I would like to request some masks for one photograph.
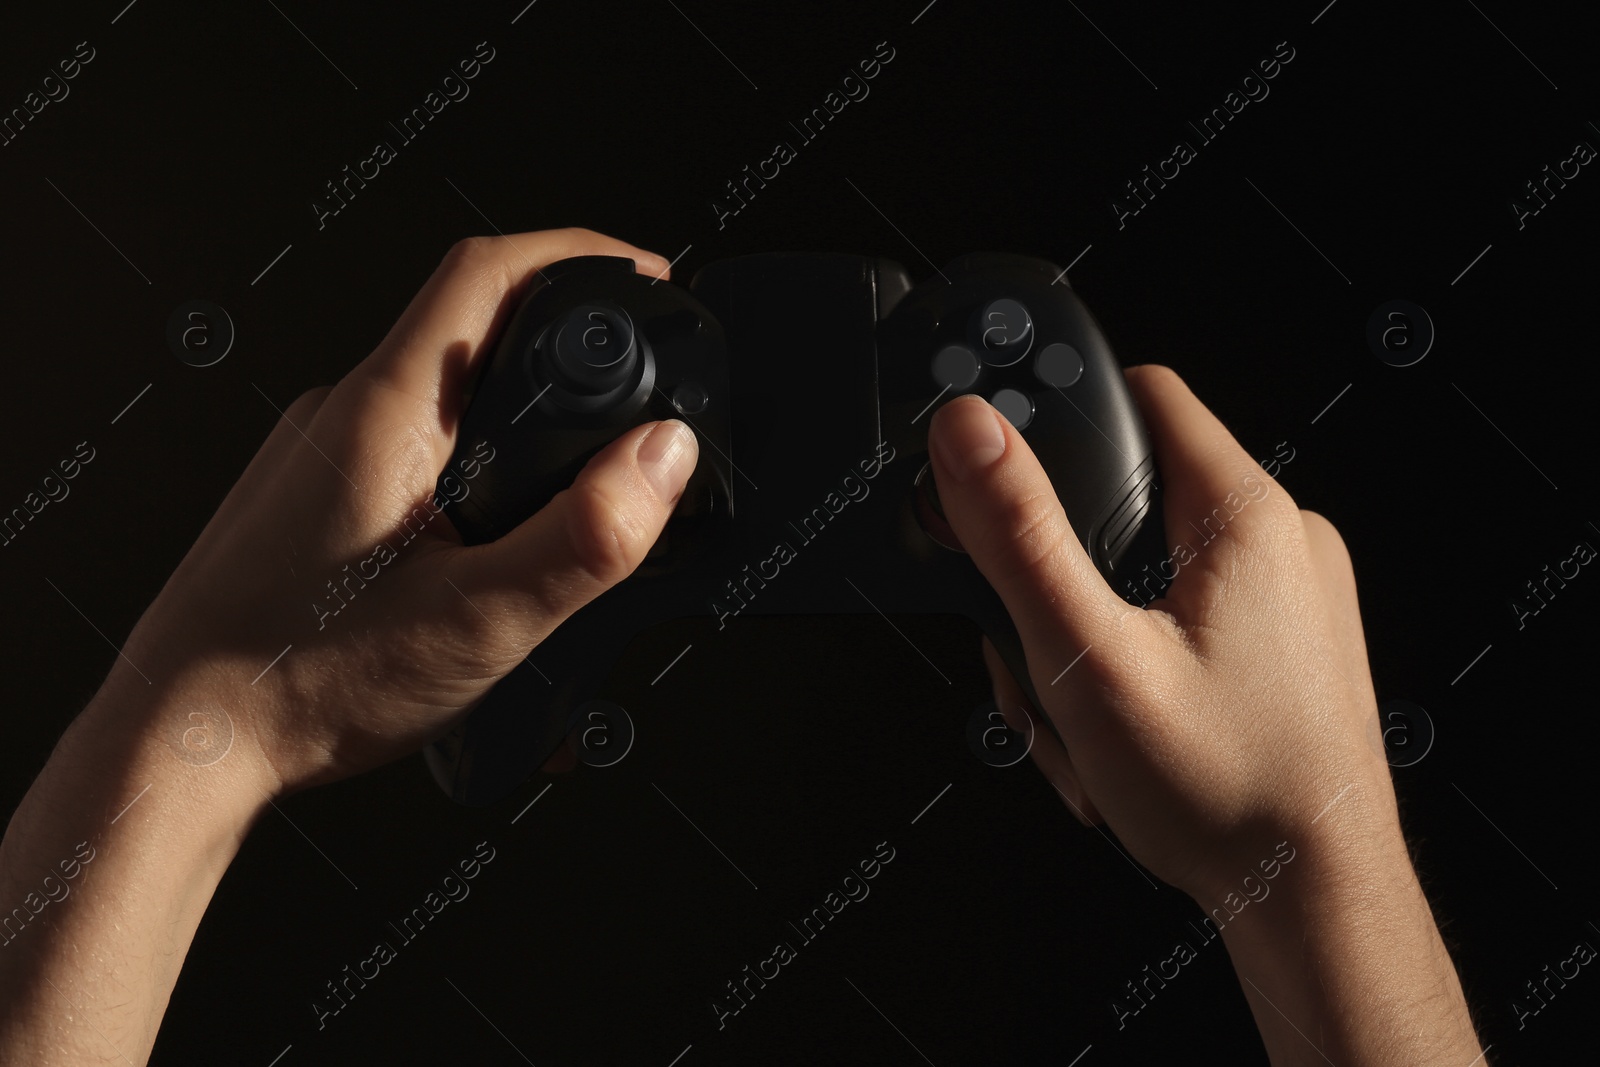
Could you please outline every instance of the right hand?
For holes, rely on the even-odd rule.
[[[961,397],[945,405],[934,418],[929,442],[938,490],[952,528],[1004,602],[1019,631],[1032,681],[1057,734],[1036,727],[1031,758],[1085,822],[1104,821],[1148,869],[1208,906],[1232,890],[1281,841],[1331,845],[1379,835],[1387,846],[1402,841],[1391,781],[1376,733],[1376,710],[1349,556],[1335,528],[1319,514],[1300,510],[1169,368],[1143,365],[1125,372],[1153,439],[1164,481],[1166,534],[1178,572],[1166,595],[1141,610],[1121,599],[1100,576],[1071,527],[1047,477],[1020,434],[979,397]],[[990,647],[986,651],[1001,707],[1022,705],[1020,691]]]

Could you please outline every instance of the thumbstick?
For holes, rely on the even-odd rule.
[[[653,360],[647,338],[638,332],[627,310],[610,301],[591,301],[577,305],[560,314],[540,334],[534,349],[534,366],[530,367],[530,385],[537,399],[549,392],[549,408],[582,416],[616,416],[623,409],[643,402],[653,382]]]
[[[622,308],[608,303],[588,303],[573,308],[557,323],[553,332],[552,357],[547,363],[554,379],[564,388],[581,395],[606,394],[625,384],[631,375],[638,354],[634,331],[630,318]]]

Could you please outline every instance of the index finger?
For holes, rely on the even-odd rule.
[[[1180,574],[1192,564],[1225,575],[1243,557],[1263,558],[1281,550],[1284,534],[1302,530],[1297,506],[1276,481],[1250,456],[1218,418],[1196,396],[1176,373],[1165,366],[1147,365],[1129,368],[1125,374],[1150,434],[1162,476],[1168,575]],[[1175,579],[1166,599],[1184,606],[1188,592],[1199,593],[1194,582]]]

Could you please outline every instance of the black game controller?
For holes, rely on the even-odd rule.
[[[963,256],[918,287],[894,261],[843,255],[771,254],[720,261],[699,270],[687,290],[636,273],[628,258],[580,257],[553,264],[536,277],[473,390],[458,439],[458,457],[486,443],[498,458],[482,468],[473,492],[445,509],[467,543],[493,541],[564,489],[593,454],[631,426],[673,416],[693,426],[700,440],[699,464],[669,524],[638,572],[570,617],[492,690],[459,727],[426,751],[440,786],[461,804],[486,804],[506,796],[556,751],[580,710],[600,693],[618,654],[632,636],[664,620],[708,613],[724,628],[744,613],[960,613],[980,625],[1030,697],[1034,697],[1015,628],[1001,602],[944,523],[927,456],[926,432],[935,407],[964,392],[981,393],[1021,431],[1047,472],[1073,526],[1106,580],[1133,599],[1127,576],[1165,555],[1153,453],[1118,364],[1094,320],[1051,263],[1002,253]]]

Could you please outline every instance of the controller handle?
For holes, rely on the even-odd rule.
[[[637,573],[570,617],[491,690],[460,725],[426,749],[426,760],[439,784],[458,802],[482,805],[506,795],[552,754],[566,735],[568,712],[596,694],[620,648],[605,614],[616,605],[661,601],[661,583],[673,584],[717,541],[710,529],[726,525],[733,505],[726,456],[730,454],[726,348],[721,327],[697,300],[678,287],[638,275],[632,259],[589,255],[560,261],[537,273],[471,391],[448,473],[462,457],[489,455],[466,495],[450,500],[444,511],[468,545],[495,540],[524,521],[569,485],[592,455],[633,426],[676,416],[692,426],[700,439],[700,459],[666,529]]]
[[[1073,528],[1100,574],[1125,600],[1142,605],[1160,595],[1167,583],[1157,563],[1166,553],[1155,455],[1119,364],[1098,323],[1064,280],[1066,273],[1047,261],[1016,255],[981,253],[960,257],[901,299],[880,326],[884,423],[900,429],[896,444],[923,464],[906,510],[914,521],[901,523],[903,549],[931,560],[962,553],[945,518],[927,455],[927,430],[933,410],[964,392],[981,394],[1021,433],[1045,470]],[[1031,701],[1040,708],[1015,627],[998,596],[969,563],[970,575],[951,575],[953,597],[983,629]]]

